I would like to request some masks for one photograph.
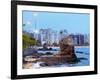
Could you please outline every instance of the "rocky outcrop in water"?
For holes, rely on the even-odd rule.
[[[43,45],[43,50],[48,50],[48,45],[49,44],[45,43]]]
[[[42,57],[41,57],[39,61],[45,62],[46,66],[48,65],[49,66],[60,64],[65,63],[74,63],[78,62],[77,56],[75,54],[73,42],[71,37],[69,35],[68,37],[61,39],[59,43],[60,47],[60,52],[57,54],[52,56]]]
[[[60,46],[60,50],[59,54],[55,55],[58,56],[64,57],[65,61],[68,62],[76,62],[77,60],[77,55],[76,57],[75,52],[72,38],[69,36],[65,38],[64,38],[59,42]]]

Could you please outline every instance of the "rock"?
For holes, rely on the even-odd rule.
[[[74,63],[78,62],[77,56],[75,54],[73,43],[72,39],[69,35],[68,37],[61,39],[60,43],[59,41],[60,48],[60,52],[58,54],[54,55],[51,57],[47,56],[49,57],[42,57],[41,56],[40,61],[44,62],[49,66],[56,65],[62,63]]]
[[[43,44],[43,48],[39,48],[38,50],[43,50],[41,51],[48,50],[54,50],[50,47],[49,49],[48,46],[45,42],[45,44]]]
[[[41,63],[40,65],[41,67],[45,67],[49,65],[46,63]]]
[[[48,50],[52,50],[51,46]]]
[[[43,50],[48,50],[48,46],[47,43],[44,43],[43,46]]]
[[[77,51],[75,52],[78,53],[83,53],[85,52]]]
[[[75,52],[72,38],[69,36],[68,37],[61,39],[60,43],[59,41],[60,46],[60,50],[59,54],[55,55],[56,56],[60,56],[65,58],[63,59],[67,62],[76,62],[77,60],[77,55],[76,57]]]
[[[53,53],[49,52],[44,53],[47,55],[53,55]]]
[[[58,64],[60,59],[57,58],[59,57],[51,57],[47,56],[49,57],[41,57],[40,60],[41,61],[45,63],[46,65],[51,66]]]

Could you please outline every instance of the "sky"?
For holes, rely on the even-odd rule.
[[[59,12],[40,12],[36,11],[38,12],[30,11],[24,11],[22,12],[23,16],[23,29],[27,31],[34,31],[35,29],[39,30],[40,29],[44,29],[51,28],[53,30],[59,31],[65,29],[69,32],[67,33],[71,33],[75,34],[77,33],[84,34],[89,34],[90,24],[90,15],[85,13],[86,14],[78,13],[69,13],[65,12],[67,13],[61,12],[63,13]]]

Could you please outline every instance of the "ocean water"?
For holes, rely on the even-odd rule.
[[[67,67],[80,66],[89,66],[90,62],[90,49],[86,47],[77,47],[79,48],[75,48],[75,53],[77,57],[80,61],[77,63],[73,64],[69,64],[65,63],[67,64],[54,65],[53,67]],[[37,51],[42,53],[49,52],[53,52],[55,55],[58,51],[59,53],[59,48],[58,47],[54,48],[56,47],[52,48],[55,50],[53,51]],[[40,66],[38,65],[42,62],[36,62],[38,63],[34,64],[33,68],[34,67],[35,69],[37,64],[39,68]]]
[[[75,48],[75,53],[77,57],[80,61],[78,63],[72,64],[66,64],[58,65],[62,67],[63,66],[64,67],[69,66],[67,67],[80,66],[89,66],[90,62],[90,49],[86,47],[82,48],[84,47],[80,48],[82,47],[78,48]]]
[[[75,48],[75,52],[77,52],[75,53],[80,60],[81,61],[76,64],[73,64],[73,66],[89,66],[90,62],[90,49],[88,48]],[[76,53],[78,52],[76,51],[83,52],[81,53]]]

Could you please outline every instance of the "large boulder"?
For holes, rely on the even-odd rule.
[[[64,57],[65,61],[70,62],[76,62],[77,60],[77,56],[76,56],[74,47],[73,43],[73,39],[69,36],[68,37],[61,39],[60,43],[59,41],[60,46],[60,50],[59,54],[55,55],[58,56]]]
[[[59,41],[60,49],[59,53],[55,55],[51,56],[43,57],[40,58],[40,61],[44,62],[49,66],[60,64],[65,63],[70,63],[68,64],[72,63],[76,63],[78,60],[76,55],[75,54],[73,42],[72,38],[69,36],[65,38],[64,38]]]

